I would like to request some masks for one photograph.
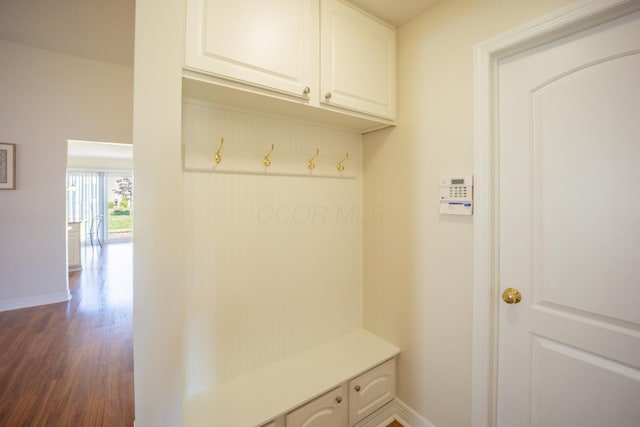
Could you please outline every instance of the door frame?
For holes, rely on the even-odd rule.
[[[497,397],[498,304],[499,286],[496,279],[499,265],[499,189],[498,134],[499,109],[497,92],[498,60],[616,18],[640,9],[640,0],[584,0],[573,4],[474,46],[473,157],[475,181],[474,197],[473,290],[472,366],[472,406],[471,417],[472,427],[491,427],[496,425]]]

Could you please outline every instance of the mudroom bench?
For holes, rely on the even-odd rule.
[[[184,427],[298,427],[308,425],[330,425],[355,426],[395,397],[395,359],[399,352],[397,347],[363,329],[357,329],[348,334],[219,385],[212,389],[186,398],[184,402]]]

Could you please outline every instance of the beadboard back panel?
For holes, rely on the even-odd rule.
[[[350,153],[345,166],[355,171],[350,179],[260,174],[184,172],[185,262],[186,310],[186,394],[191,395],[352,330],[361,326],[361,307],[363,222],[377,219],[381,212],[365,213],[362,209],[361,137],[357,134],[271,117],[185,102],[183,106],[183,141],[212,141],[213,155],[221,137],[225,138],[225,148],[235,143],[258,153],[260,147],[271,147],[289,153],[310,153],[310,158],[318,147],[321,153]],[[222,161],[234,151],[222,149]],[[180,208],[167,202],[167,209]]]
[[[343,135],[354,136],[350,133],[334,132],[304,123],[262,114],[254,114],[211,105],[199,100],[185,99],[183,103],[183,162],[184,170],[190,172],[259,174],[260,175],[283,175],[315,178],[324,177],[340,179],[353,179],[359,170],[359,163],[349,159],[349,144],[340,142]],[[319,129],[323,130],[319,133],[314,133]]]

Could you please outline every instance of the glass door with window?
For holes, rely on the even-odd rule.
[[[69,171],[67,175],[67,217],[69,221],[82,221],[85,227],[85,241],[87,245],[95,246],[101,246],[105,239],[104,226],[104,219],[106,215],[106,200],[104,180],[104,173],[87,171]]]
[[[110,242],[131,240],[133,236],[133,180],[131,174],[114,173],[110,173],[106,175],[107,197],[107,209],[108,213],[106,222],[107,226],[107,240]]]
[[[69,221],[84,220],[85,228],[85,241],[87,246],[101,246],[106,242],[124,241],[131,240],[133,236],[133,181],[130,173],[97,172],[93,171],[68,171],[68,179],[67,214]]]

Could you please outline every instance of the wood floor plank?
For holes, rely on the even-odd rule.
[[[83,271],[70,274],[70,288],[73,298],[67,302],[0,313],[0,411],[0,426],[30,427],[35,426],[131,427],[134,419],[132,309],[132,271],[131,243],[107,245],[101,250],[94,249],[87,256],[88,262]]]

